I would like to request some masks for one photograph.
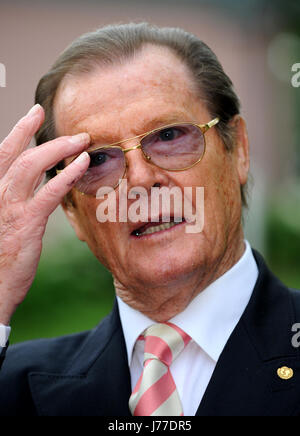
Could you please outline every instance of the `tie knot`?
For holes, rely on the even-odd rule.
[[[162,323],[153,325],[144,331],[145,342],[144,357],[144,362],[153,359],[159,360],[169,367],[183,350],[190,341],[191,339],[183,330],[171,323]]]

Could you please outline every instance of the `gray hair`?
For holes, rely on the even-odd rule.
[[[36,91],[35,101],[43,106],[45,113],[45,121],[36,135],[36,143],[39,145],[56,137],[53,109],[54,99],[59,86],[65,76],[91,72],[98,65],[115,65],[130,59],[147,44],[157,45],[169,48],[180,59],[185,63],[191,72],[201,99],[205,102],[207,109],[213,118],[219,117],[220,121],[216,128],[226,148],[229,152],[233,150],[235,145],[235,134],[234,129],[229,123],[234,116],[240,113],[240,102],[233,88],[232,81],[226,74],[216,56],[209,47],[196,36],[179,28],[161,28],[145,23],[132,23],[128,24],[111,25],[83,35],[77,39],[62,53],[49,71],[41,78]],[[241,197],[243,206],[247,206],[247,193],[246,186],[241,186]],[[52,177],[56,174],[55,168],[48,171],[48,176]]]

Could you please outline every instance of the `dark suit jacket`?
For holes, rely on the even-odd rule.
[[[27,415],[74,416],[129,416],[128,401],[131,393],[130,376],[124,339],[116,303],[112,313],[92,331],[56,339],[38,340],[9,347],[0,375],[0,415],[5,416]],[[300,322],[300,291],[289,290],[269,271],[260,255],[254,252],[259,269],[259,277],[250,301],[243,315],[223,350],[207,389],[197,412],[198,416],[283,416],[300,415],[300,348],[295,348],[291,342],[293,334],[291,330],[294,323]],[[294,370],[294,376],[288,380],[281,379],[277,374],[277,369],[285,366]]]

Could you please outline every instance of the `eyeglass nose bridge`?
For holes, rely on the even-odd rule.
[[[128,153],[130,151],[135,150],[141,148],[142,148],[141,143],[140,143],[135,146],[130,148],[124,149],[123,150],[124,154]]]
[[[151,161],[151,157],[150,157],[143,152],[145,151],[143,151],[141,143],[140,143],[135,146],[125,149],[123,149],[124,156],[125,154],[129,152],[134,150],[141,149],[142,153],[144,157],[147,161]],[[128,167],[128,164],[126,159],[126,167]]]

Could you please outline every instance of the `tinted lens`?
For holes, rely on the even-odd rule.
[[[192,166],[202,158],[205,148],[204,135],[199,127],[189,124],[181,124],[183,125],[170,126],[146,136],[141,142],[144,153],[151,158],[151,162],[164,169],[175,170],[181,170]]]
[[[103,148],[89,153],[91,161],[88,169],[84,176],[77,182],[76,187],[82,193],[96,196],[98,189],[105,186],[115,188],[124,174],[126,165],[124,155],[120,148],[115,147],[113,148]]]

